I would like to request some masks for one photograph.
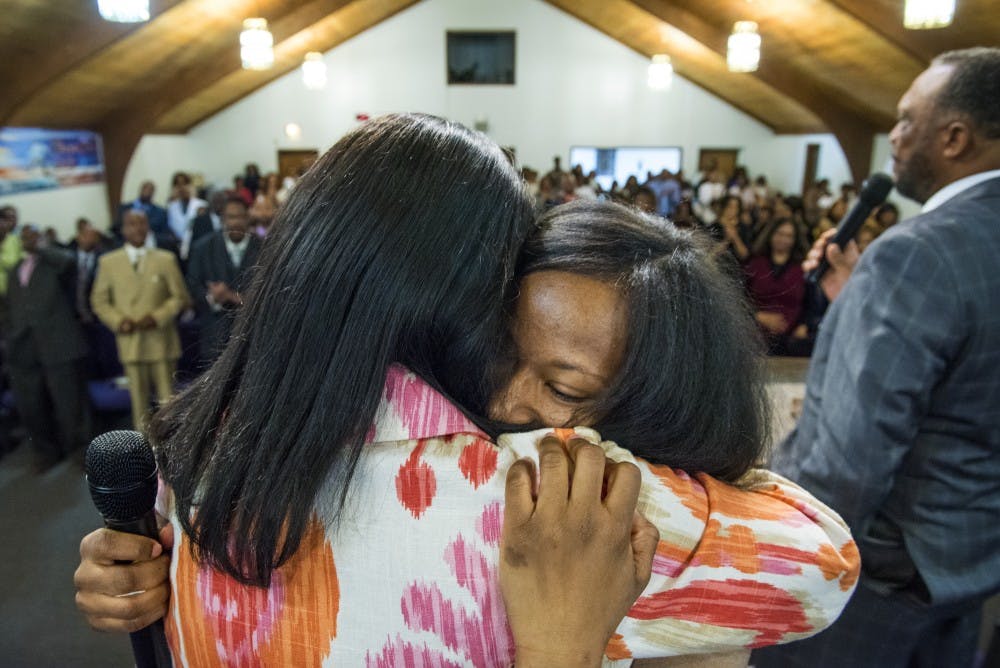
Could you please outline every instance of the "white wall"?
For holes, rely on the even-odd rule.
[[[19,222],[25,224],[36,224],[41,228],[54,227],[61,240],[68,241],[75,233],[75,222],[80,217],[86,217],[99,227],[104,228],[110,226],[110,215],[108,209],[106,183],[90,184],[57,189],[32,192],[0,197],[0,206],[11,205],[18,209]]]
[[[846,158],[838,142],[832,134],[795,135],[775,136],[767,142],[771,151],[770,168],[755,170],[767,174],[773,187],[788,193],[801,194],[808,144],[816,144],[820,145],[816,174],[817,179],[828,178],[833,189],[837,189],[841,183],[853,181]],[[755,169],[754,163],[748,163],[748,168]]]
[[[873,151],[873,156],[871,166],[871,172],[880,171],[892,175],[891,152],[887,134],[880,134],[876,136]],[[896,205],[900,211],[900,219],[903,220],[918,214],[922,206],[914,201],[904,197],[894,190],[890,194],[888,200]]]
[[[188,135],[155,135],[149,134],[142,138],[126,170],[121,198],[126,201],[137,197],[140,186],[143,181],[152,180],[156,186],[154,201],[162,205],[170,196],[169,187],[172,174],[177,171],[200,172],[199,159],[194,156],[192,150],[192,138]]]
[[[226,183],[247,162],[257,162],[264,171],[275,169],[278,148],[327,148],[355,125],[357,112],[373,115],[395,111],[420,111],[440,115],[471,126],[480,118],[488,119],[490,136],[502,145],[515,147],[521,163],[546,171],[557,154],[567,163],[570,145],[680,145],[684,150],[685,171],[695,176],[699,147],[742,148],[740,159],[753,173],[766,173],[777,188],[796,193],[800,189],[806,142],[823,142],[820,172],[836,183],[848,179],[847,161],[830,135],[777,137],[765,126],[678,76],[669,92],[651,91],[646,85],[647,59],[585,24],[539,0],[425,0],[325,54],[329,84],[321,93],[304,89],[298,70],[286,75],[193,129],[186,137],[144,138],[128,172],[124,192],[130,196],[144,178],[154,178],[163,198],[170,173],[180,168],[203,172],[208,181]],[[514,29],[518,33],[516,86],[447,86],[445,78],[445,31],[449,29]],[[285,138],[283,128],[288,121],[301,125],[302,137],[294,142]]]

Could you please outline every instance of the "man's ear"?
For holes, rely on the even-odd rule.
[[[947,159],[952,160],[960,158],[972,148],[973,140],[973,133],[971,128],[965,121],[959,120],[953,120],[947,124],[943,130],[943,140],[942,155]]]

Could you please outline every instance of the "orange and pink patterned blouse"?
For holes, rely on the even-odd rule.
[[[333,488],[316,503],[314,520],[297,554],[275,573],[269,590],[245,586],[195,561],[174,515],[176,540],[170,577],[172,594],[167,620],[168,637],[176,666],[207,668],[218,666],[339,666],[440,668],[509,666],[515,652],[496,578],[506,470],[518,457],[537,456],[536,444],[547,431],[502,436],[496,445],[457,409],[414,374],[395,366],[388,376],[383,401],[339,524],[332,530],[327,522],[337,495]],[[861,561],[847,528],[837,515],[793,483],[766,471],[757,472],[748,489],[740,490],[712,479],[642,462],[611,442],[602,442],[609,458],[637,462],[644,478],[638,509],[661,531],[651,581],[607,646],[605,665],[626,666],[635,658],[716,652],[788,642],[817,633],[835,620],[855,587]],[[597,442],[597,433],[581,428],[575,432]]]

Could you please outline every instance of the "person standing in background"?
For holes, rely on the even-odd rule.
[[[152,181],[146,180],[141,184],[139,193],[137,198],[129,202],[124,202],[120,205],[117,218],[112,228],[116,236],[120,236],[122,223],[124,215],[128,210],[141,210],[146,214],[150,228],[154,235],[161,236],[169,233],[167,210],[157,205],[152,201],[155,194],[155,186]]]
[[[199,352],[202,365],[209,366],[220,353],[228,340],[236,311],[242,304],[242,293],[249,285],[262,241],[249,231],[250,221],[247,204],[239,197],[232,197],[225,204],[223,211],[223,230],[204,237],[193,247],[187,273],[188,285],[199,320]]]
[[[134,426],[140,430],[145,428],[150,397],[150,385],[154,386],[157,400],[163,402],[171,396],[173,388],[173,376],[181,350],[175,319],[191,302],[176,259],[171,253],[146,246],[146,238],[149,233],[148,222],[143,211],[130,210],[126,213],[122,229],[126,242],[124,247],[100,257],[91,298],[93,311],[102,322],[115,333],[119,356],[128,379]]]
[[[85,340],[67,295],[75,264],[73,254],[61,248],[47,246],[41,233],[33,226],[25,226],[20,234],[24,257],[7,275],[6,323],[7,367],[18,412],[39,458],[38,470],[48,469],[85,444],[90,434],[89,414],[82,365],[87,352]]]
[[[20,262],[22,255],[21,241],[18,235],[14,234],[18,220],[18,215],[15,207],[9,205],[0,208],[0,299],[7,294],[7,274]]]
[[[186,174],[178,173],[174,179],[176,183],[173,194],[167,209],[169,230],[180,245],[180,258],[183,262],[187,257],[186,253],[190,248],[193,231],[193,222],[202,209],[207,209],[208,205],[204,200],[192,195],[191,177]],[[158,240],[157,238],[157,245],[161,245]]]
[[[88,380],[104,377],[100,353],[102,341],[107,341],[108,331],[99,321],[91,308],[90,296],[96,275],[98,258],[109,250],[107,243],[98,230],[85,219],[81,219],[84,224],[80,226],[77,235],[70,245],[70,249],[74,256],[76,268],[74,276],[72,293],[77,320],[80,324],[85,335],[89,352],[85,372]]]

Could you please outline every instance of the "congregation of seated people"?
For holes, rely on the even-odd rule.
[[[593,172],[585,173],[579,165],[564,171],[557,157],[553,168],[542,176],[530,168],[522,170],[540,212],[578,198],[601,198],[632,205],[644,211],[657,214],[677,226],[702,231],[716,240],[718,253],[730,258],[755,310],[757,322],[771,355],[810,356],[820,322],[828,304],[821,291],[808,283],[800,265],[813,242],[828,229],[835,228],[855,202],[858,194],[853,184],[843,184],[838,195],[832,193],[828,179],[820,179],[800,195],[787,195],[772,188],[763,174],[751,179],[746,167],[737,167],[729,178],[720,169],[708,168],[695,183],[688,180],[682,171],[647,172],[644,177],[630,175],[621,186],[616,180],[605,191]],[[856,236],[860,251],[899,220],[898,208],[889,201],[875,210]]]

